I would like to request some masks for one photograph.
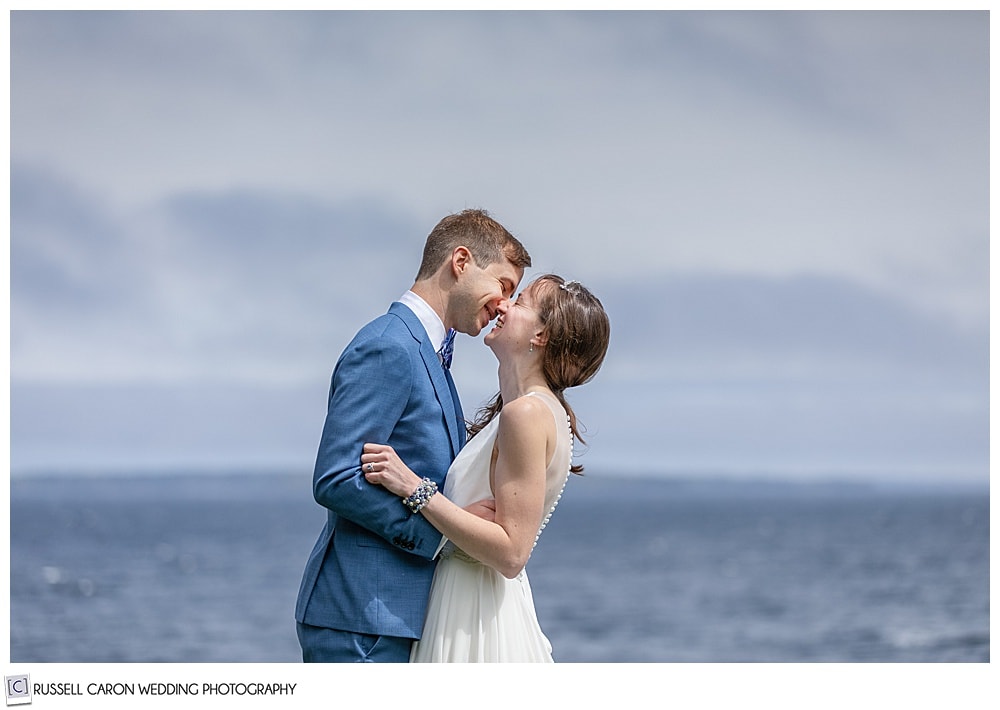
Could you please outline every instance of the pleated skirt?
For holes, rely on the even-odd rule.
[[[552,646],[542,631],[538,622],[527,574],[523,570],[515,579],[508,579],[492,568],[473,560],[458,550],[438,563],[433,580],[426,619],[421,639],[413,644],[410,662],[486,663],[493,662],[523,662],[553,663]]]

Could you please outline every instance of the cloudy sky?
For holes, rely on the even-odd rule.
[[[984,12],[153,12],[17,12],[10,16],[11,225],[10,274],[11,463],[14,473],[48,469],[138,470],[195,466],[311,471],[333,362],[355,331],[411,285],[425,236],[445,213],[484,206],[524,242],[535,260],[527,278],[550,270],[589,284],[611,313],[614,342],[596,381],[570,394],[589,435],[580,460],[595,476],[631,473],[986,482],[989,474],[989,273],[988,14]],[[457,347],[455,372],[468,414],[495,390],[495,361],[480,339],[464,338]]]

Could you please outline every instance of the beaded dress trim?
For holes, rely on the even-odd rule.
[[[569,461],[559,491],[542,520],[532,545],[532,552],[537,544],[542,532],[549,522],[564,492],[570,477],[575,441],[572,431],[570,416],[566,414],[566,424],[569,440]],[[480,562],[466,553],[456,546],[449,540],[444,545],[440,553],[440,558],[454,557],[468,563],[475,564],[481,564]],[[546,396],[536,392],[531,392],[524,396],[536,395]],[[562,408],[561,402],[555,401]]]
[[[548,511],[543,518],[531,550],[536,546],[542,532],[547,525],[551,518],[564,492],[570,476],[575,441],[572,430],[571,420],[568,414],[566,416],[566,423],[569,436],[570,446],[569,444],[570,461],[564,476],[560,489]],[[533,392],[528,395],[538,394]]]

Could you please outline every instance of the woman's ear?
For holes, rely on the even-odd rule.
[[[536,331],[532,338],[531,337],[530,342],[536,346],[543,347],[547,344],[549,337],[546,329],[541,329]]]

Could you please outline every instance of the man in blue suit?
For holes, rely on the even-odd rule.
[[[520,242],[483,210],[468,210],[443,218],[428,236],[416,282],[387,312],[362,328],[340,356],[333,373],[326,418],[313,477],[314,499],[328,510],[327,521],[311,553],[303,575],[294,615],[304,662],[407,662],[411,642],[421,634],[434,566],[433,557],[442,537],[420,514],[411,514],[400,498],[365,480],[359,464],[365,442],[388,443],[413,470],[443,487],[446,472],[465,441],[465,420],[450,372],[451,344],[455,331],[477,336],[513,295],[531,258]],[[489,517],[488,504],[478,514]]]

